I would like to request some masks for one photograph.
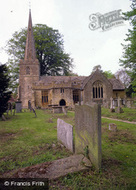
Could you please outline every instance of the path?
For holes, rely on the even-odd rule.
[[[119,121],[131,124],[136,124],[136,122],[131,122],[126,120],[122,120],[113,118],[103,117],[102,115],[102,118],[108,119],[112,120]]]

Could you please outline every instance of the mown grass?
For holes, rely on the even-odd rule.
[[[121,113],[119,114],[115,112],[110,112],[110,109],[104,108],[102,106],[102,116],[113,118],[125,120],[132,121],[136,121],[136,109],[132,109],[124,107],[125,108],[122,108],[124,112],[125,113]]]
[[[57,142],[57,131],[56,124],[57,118],[60,118],[73,125],[73,127],[75,122],[74,117],[74,112],[68,112],[68,115],[66,116],[62,114],[51,114],[50,111],[36,110],[38,118],[34,118],[34,114],[29,112],[20,113],[13,116],[8,120],[6,122],[0,121],[0,169],[1,177],[7,172],[15,169],[24,167],[28,166],[69,156],[72,154],[68,151]],[[103,118],[102,121],[102,167],[100,172],[96,171],[93,169],[83,172],[76,173],[65,176],[56,180],[50,181],[50,189],[57,189],[86,190],[91,189],[95,190],[100,189],[111,190],[115,189],[120,190],[125,189],[130,190],[136,189],[136,125],[115,121],[110,120]],[[108,130],[109,123],[115,123],[117,126],[117,132],[112,132]],[[136,114],[134,117],[135,110],[132,109],[132,113],[134,121],[136,118]],[[127,110],[131,114],[131,109]],[[104,113],[103,109],[101,113]]]
[[[47,161],[50,161],[65,157],[72,154],[63,147],[63,149],[60,144],[57,143],[57,128],[56,123],[57,119],[56,114],[54,118],[53,118],[49,111],[36,110],[38,118],[34,117],[33,113],[27,112],[20,113],[15,115],[16,116],[10,116],[8,120],[4,122],[5,121],[0,121],[0,173],[1,175],[5,172],[22,167],[24,167]],[[68,119],[71,116],[67,116]]]
[[[136,158],[136,125],[132,124],[129,124],[117,121],[114,121],[106,119],[102,119],[102,167],[100,171],[101,172],[94,171],[96,170],[91,170],[67,175],[67,176],[55,181],[52,181],[52,188],[50,189],[60,189],[83,190],[88,190],[92,189],[93,190],[98,189],[103,190],[125,190],[123,189],[131,190],[136,189]],[[109,124],[114,122],[116,124],[118,129],[117,132],[112,132],[108,130]]]

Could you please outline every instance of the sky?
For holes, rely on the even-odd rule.
[[[112,11],[121,9],[123,13],[124,12],[131,10],[130,7],[131,3],[130,0],[68,0],[31,0],[31,4],[29,0],[1,0],[0,13],[0,23],[1,27],[0,36],[0,62],[5,64],[8,60],[8,55],[4,52],[3,48],[6,44],[9,39],[11,38],[15,31],[20,31],[21,28],[25,28],[28,24],[29,9],[31,6],[32,21],[33,25],[38,24],[45,24],[50,27],[54,29],[58,29],[63,36],[65,53],[68,53],[73,60],[74,67],[73,72],[83,76],[88,76],[92,71],[93,67],[97,65],[101,65],[103,71],[107,71],[109,70],[113,73],[122,68],[119,65],[119,60],[122,56],[123,49],[121,43],[123,43],[127,33],[130,26],[129,21],[124,21],[124,24],[106,31],[104,31],[100,28],[94,31],[90,30],[89,26],[90,22],[89,17],[90,15],[98,13],[103,15]]]

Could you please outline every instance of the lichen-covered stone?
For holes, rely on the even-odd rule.
[[[93,105],[88,105],[76,106],[75,111],[75,152],[77,153],[81,153],[87,156],[98,170],[99,169],[101,168],[101,109],[100,105],[96,104],[91,104]]]

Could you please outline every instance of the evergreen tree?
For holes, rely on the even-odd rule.
[[[125,13],[122,14],[124,14],[124,18],[125,20],[129,20],[131,25],[131,29],[128,30],[127,38],[125,39],[126,43],[127,44],[123,45],[124,52],[123,53],[123,57],[120,61],[120,65],[129,70],[128,74],[130,75],[132,83],[131,81],[131,83],[134,91],[136,91],[136,0],[130,0],[132,1],[131,8],[132,10]]]
[[[8,71],[7,73],[8,70],[6,65],[0,65],[0,117],[1,117],[3,113],[7,110],[7,105],[9,98],[10,100],[11,94],[11,93],[8,88],[9,86],[10,79],[8,75]]]

